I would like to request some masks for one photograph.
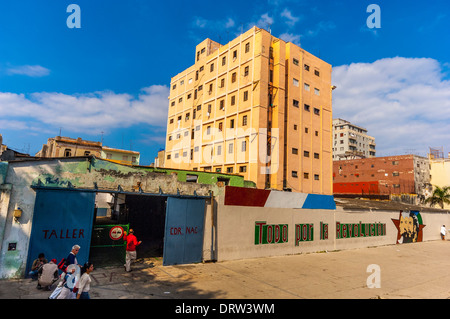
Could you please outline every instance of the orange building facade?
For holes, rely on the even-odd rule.
[[[332,195],[332,148],[331,65],[314,56],[296,45],[277,38],[265,30],[254,27],[224,46],[207,38],[196,47],[195,64],[172,78],[170,91],[164,166],[171,168],[239,174],[256,183],[257,187],[299,192]]]

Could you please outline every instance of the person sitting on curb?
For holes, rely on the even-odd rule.
[[[53,284],[53,283],[57,281],[59,276],[57,275],[59,274],[56,259],[52,259],[50,262],[45,264],[39,269],[38,288],[41,287],[45,290],[50,291]]]

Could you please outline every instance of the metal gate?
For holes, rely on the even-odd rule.
[[[192,263],[202,262],[204,225],[205,199],[189,199],[172,197],[168,197],[167,201],[164,244],[163,265],[168,265]]]
[[[78,263],[82,264],[88,261],[94,213],[95,200],[96,192],[86,192],[62,189],[56,190],[37,189],[30,240],[26,272],[27,275],[33,262],[40,253],[44,253],[47,259],[55,259],[59,262],[62,258],[66,258],[71,250],[72,246],[76,244],[82,247],[77,255]]]

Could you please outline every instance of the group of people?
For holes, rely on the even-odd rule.
[[[91,280],[90,275],[94,268],[93,264],[89,262],[86,263],[82,266],[79,265],[76,257],[80,249],[80,245],[74,245],[64,263],[61,267],[62,272],[59,276],[59,269],[56,259],[53,259],[48,263],[44,253],[40,253],[38,257],[33,263],[29,275],[34,279],[38,280],[37,288],[50,291],[53,284],[59,279],[61,279],[54,291],[48,299],[90,299],[89,293]]]
[[[34,279],[38,280],[37,288],[50,291],[54,283],[59,279],[61,279],[54,291],[49,298],[52,299],[90,299],[89,293],[91,280],[90,273],[94,270],[94,266],[90,261],[81,266],[79,265],[76,256],[80,249],[80,245],[74,245],[64,263],[60,268],[56,259],[52,259],[49,263],[46,259],[44,253],[40,253],[37,258],[33,263],[29,275]],[[131,263],[136,260],[136,247],[142,243],[142,241],[138,241],[134,233],[133,229],[129,229],[129,235],[125,230],[123,238],[126,242],[126,262],[124,265],[126,272],[131,272]],[[61,275],[58,273],[61,268]]]

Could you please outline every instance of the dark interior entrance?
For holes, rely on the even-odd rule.
[[[133,229],[138,241],[142,241],[137,250],[137,258],[163,257],[163,255],[166,208],[167,197],[137,194],[127,194],[115,193],[98,195],[97,196],[94,223],[94,228],[91,243],[90,255],[89,259],[98,267],[123,265],[125,261],[125,245],[123,239],[117,240],[111,246],[111,241],[108,234],[109,230],[116,225],[122,226],[124,230]]]
[[[164,230],[166,210],[166,197],[158,196],[150,196],[128,195],[126,196],[127,221],[131,228],[134,229],[134,233],[138,240],[143,242],[139,247],[138,256],[143,258],[150,257],[163,257],[164,235]]]

